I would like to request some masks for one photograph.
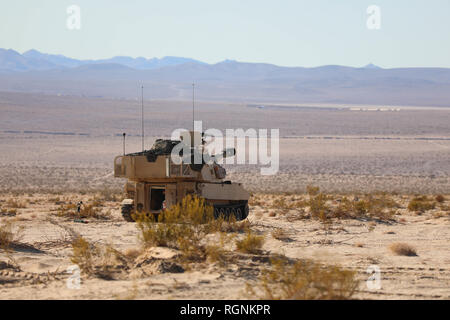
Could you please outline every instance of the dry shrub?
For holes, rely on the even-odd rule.
[[[439,206],[440,210],[444,211],[443,212],[442,214],[450,214],[450,206],[448,205],[446,205],[442,203]]]
[[[89,274],[92,274],[94,270],[94,258],[98,253],[98,249],[94,246],[90,244],[87,240],[82,237],[79,237],[73,241],[72,245],[73,253],[71,257],[71,262],[77,265],[83,271]]]
[[[264,205],[265,203],[259,196],[253,195],[252,195],[249,200],[248,202],[249,206],[260,206],[260,207]]]
[[[100,220],[106,220],[110,218],[110,213],[108,212],[104,213],[98,206],[102,206],[103,205],[95,202],[94,203],[85,205],[81,207],[80,214],[80,218],[92,218]]]
[[[371,205],[370,201],[366,200],[359,200],[352,203],[352,210],[355,215],[355,216],[359,217],[360,216],[364,216],[369,213],[371,209]]]
[[[215,220],[209,222],[211,231],[217,231],[229,233],[244,233],[249,231],[250,227],[250,223],[248,220],[240,221],[236,221],[235,217],[233,216],[226,220],[225,220],[221,217]]]
[[[384,194],[379,195],[368,195],[361,199],[353,201],[349,200],[347,197],[343,197],[337,207],[332,209],[331,216],[337,218],[374,218],[384,220],[389,220],[396,213],[395,208],[400,208],[399,204]]]
[[[7,207],[12,208],[26,208],[27,206],[28,205],[24,202],[21,202],[11,198],[7,200],[6,205]]]
[[[287,219],[290,223],[291,222],[299,220],[308,219],[310,218],[310,215],[306,213],[305,209],[300,209],[295,212],[296,213],[292,213],[288,215],[287,214]]]
[[[303,208],[308,205],[308,202],[301,199],[302,198],[299,199],[294,196],[286,197],[288,196],[278,196],[272,203],[269,207],[273,209],[279,209],[283,210],[296,209]]]
[[[309,211],[312,218],[318,218],[323,221],[327,219],[330,212],[330,208],[327,204],[328,197],[324,193],[320,192],[319,187],[307,186],[307,193],[309,194],[309,198],[306,202],[300,201],[302,203],[296,203],[297,207],[305,207],[303,206],[309,207]]]
[[[437,195],[435,198],[436,202],[441,203],[442,203],[446,200],[445,199],[443,195]]]
[[[181,202],[174,205],[160,213],[158,217],[141,214],[134,216],[139,230],[139,238],[144,248],[156,246],[163,246],[178,249],[181,253],[180,260],[184,263],[203,261],[207,258],[212,261],[224,262],[224,237],[226,233],[238,233],[249,232],[250,226],[249,221],[236,221],[234,217],[226,220],[222,217],[215,219],[212,206],[207,204],[203,198],[200,198],[195,195],[187,195]],[[221,241],[217,244],[207,246],[206,235],[220,232]],[[230,242],[229,237],[227,241]]]
[[[393,215],[397,212],[393,210],[400,207],[398,203],[392,199],[386,196],[387,195],[375,196],[369,195],[366,200],[367,215],[372,218],[377,218],[382,220],[386,220],[391,219]]]
[[[121,190],[117,189],[110,189],[106,188],[102,190],[101,190],[97,193],[95,198],[99,201],[118,202],[123,200],[123,194]]]
[[[413,199],[417,201],[430,201],[430,199],[425,195],[415,195]]]
[[[88,275],[93,275],[105,279],[112,279],[112,272],[117,266],[126,267],[127,263],[126,257],[110,245],[100,246],[91,243],[79,235],[72,243],[73,252],[71,258],[71,262],[75,264],[84,272]]]
[[[57,216],[64,217],[71,219],[76,219],[89,218],[101,220],[107,220],[111,218],[110,212],[102,212],[102,209],[98,207],[99,203],[94,201],[93,203],[85,204],[81,206],[80,214],[77,210],[77,205],[73,203],[66,204],[62,204],[57,210]]]
[[[201,260],[205,258],[205,249],[200,241],[208,234],[214,232],[219,231],[222,225],[223,219],[214,220],[213,206],[206,205],[205,200],[194,195],[188,195],[182,201],[164,211],[158,216],[157,220],[146,215],[136,215],[137,225],[140,231],[140,239],[144,247],[159,246],[165,246],[180,249],[185,260]]]
[[[341,219],[350,218],[351,216],[352,206],[350,201],[345,197],[341,200],[341,202],[336,207],[332,209],[332,217],[334,218]]]
[[[447,215],[446,212],[435,212],[434,214],[433,212],[433,217],[437,219],[444,217]]]
[[[19,243],[22,237],[24,228],[22,227],[15,228],[14,223],[10,221],[7,221],[1,225],[0,226],[0,249],[5,250],[3,251],[8,251],[10,250],[12,246]]]
[[[181,252],[181,257],[183,261],[188,262],[193,262],[204,261],[206,258],[206,248],[201,242],[202,237],[200,236],[184,237],[182,236],[178,238],[178,247]]]
[[[138,256],[142,254],[142,249],[130,248],[126,250],[123,253],[124,256],[131,261],[135,261]]]
[[[302,209],[308,206],[308,201],[302,200],[297,200],[293,202],[291,206],[292,209]]]
[[[96,276],[105,279],[112,279],[112,274],[115,270],[120,269],[129,269],[129,263],[134,261],[117,250],[112,246],[112,245],[109,244],[99,247],[100,254],[97,265]]]
[[[76,211],[77,207],[76,204],[68,203],[70,204],[61,204],[57,210],[57,215],[63,217],[69,217],[73,218],[77,213]]]
[[[417,253],[415,248],[408,244],[404,243],[394,243],[390,245],[389,248],[392,252],[398,255],[407,256],[417,256]]]
[[[206,246],[206,251],[207,259],[211,262],[219,262],[220,264],[224,264],[225,258],[225,253],[226,251],[219,245],[210,245]]]
[[[48,202],[52,202],[56,204],[61,204],[61,200],[60,197],[50,197],[49,199],[48,197]]]
[[[214,244],[208,245],[206,247],[206,251],[207,259],[211,262],[218,262],[220,266],[224,266],[230,259],[230,258],[227,254],[227,250],[224,249],[225,245],[225,243],[229,243],[235,235],[227,235],[226,233],[222,232],[220,234],[220,240],[218,244]]]
[[[418,212],[424,212],[435,208],[435,202],[433,202],[425,196],[417,196],[412,199],[411,200],[408,205],[408,209],[409,211]]]
[[[196,196],[188,195],[182,201],[164,211],[155,219],[144,214],[136,216],[137,225],[141,232],[140,237],[144,246],[157,246],[178,247],[180,239],[192,237],[196,237],[200,233],[208,233],[214,219],[212,206],[208,206],[203,199]]]
[[[160,216],[158,220],[159,222],[170,223],[186,223],[196,225],[202,225],[214,221],[213,208],[211,205],[207,205],[204,199],[196,196],[197,195],[187,195],[182,201],[182,202],[175,205],[164,211]]]
[[[10,222],[5,224],[0,226],[0,248],[2,249],[9,248],[10,245],[13,240],[14,236],[14,235],[11,229],[12,229]]]
[[[104,205],[103,200],[98,198],[99,197],[94,197],[91,202],[90,206],[95,207],[104,207]]]
[[[327,198],[325,194],[321,193],[318,194],[314,196],[312,195],[311,194],[308,203],[310,211],[312,217],[317,218],[318,218],[323,221],[327,219],[329,212],[330,214],[330,209],[328,205],[326,204]]]
[[[258,298],[276,300],[284,299],[295,300],[325,300],[330,299],[335,300],[350,299],[353,295],[358,286],[358,282],[355,278],[355,272],[343,269],[337,266],[325,266],[310,260],[303,260],[291,263],[285,258],[272,259],[271,267],[263,271],[260,281],[256,287],[259,294],[263,294]],[[255,289],[248,287],[248,291],[253,297],[258,296]]]
[[[306,190],[307,194],[311,196],[315,196],[319,194],[320,188],[315,186],[310,186],[309,184],[306,188]]]
[[[264,238],[263,236],[259,236],[254,234],[249,230],[244,238],[240,240],[236,240],[236,246],[238,251],[246,253],[250,253],[254,254],[258,253],[261,249],[264,242]]]
[[[274,200],[272,207],[274,208],[281,209],[288,208],[288,206],[284,197],[280,197],[280,198]]]
[[[1,208],[0,211],[0,213],[4,215],[15,216],[17,214],[17,210],[14,208]]]
[[[137,226],[140,231],[139,237],[144,247],[160,246],[164,246],[178,248],[178,239],[193,234],[190,226],[183,224],[155,223],[153,219],[145,216],[137,218]]]
[[[287,241],[291,240],[288,234],[282,229],[275,229],[271,234],[273,238],[282,241]]]

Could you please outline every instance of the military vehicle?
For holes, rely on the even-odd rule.
[[[213,206],[215,218],[222,216],[226,219],[234,216],[237,221],[245,219],[249,213],[248,201],[249,194],[240,183],[234,183],[225,180],[226,170],[216,162],[221,158],[235,155],[235,149],[228,149],[217,155],[201,157],[201,163],[194,163],[195,152],[202,155],[204,151],[204,139],[203,134],[191,131],[181,136],[180,140],[172,140],[158,139],[150,150],[118,156],[114,159],[114,176],[128,179],[125,185],[125,191],[126,197],[122,202],[121,210],[123,218],[127,221],[134,221],[134,214],[139,213],[152,214],[156,216],[163,210],[179,202],[188,194],[193,194],[205,199],[206,203]],[[179,165],[172,159],[171,154],[174,147],[190,138],[192,140],[189,146],[191,153],[187,155],[179,154],[182,160]],[[195,146],[195,136],[202,142]],[[204,160],[209,157],[208,161]],[[190,157],[190,161],[186,161]]]

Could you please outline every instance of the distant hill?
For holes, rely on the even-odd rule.
[[[134,99],[138,97],[140,85],[144,85],[146,98],[187,100],[191,98],[191,81],[196,81],[197,99],[249,103],[310,103],[333,104],[370,104],[394,106],[399,105],[413,105],[450,107],[450,69],[442,68],[402,68],[384,69],[371,64],[361,68],[331,65],[312,68],[294,67],[283,67],[262,63],[246,63],[228,60],[215,64],[207,64],[193,59],[173,57],[147,59],[143,58],[117,57],[101,60],[77,60],[58,55],[50,55],[31,50],[21,55],[13,50],[0,49],[0,91],[28,92],[69,95]]]
[[[0,49],[0,70],[9,71],[18,71],[37,70],[50,69],[56,67],[56,65],[49,61],[36,58],[32,56],[28,57],[24,56],[17,52],[11,49]]]
[[[52,64],[56,67],[56,66],[63,67],[75,67],[79,66],[83,64],[82,61],[66,57],[62,55],[55,55],[42,53],[36,50],[32,49],[33,50],[26,51],[22,56],[28,59],[32,59],[42,61],[46,61]]]
[[[120,64],[132,68],[146,70],[154,69],[166,66],[171,66],[189,62],[202,63],[202,62],[189,58],[175,57],[152,58],[148,59],[141,57],[135,58],[123,56],[118,56],[107,59],[93,60],[79,60],[70,58],[60,55],[42,53],[36,50],[32,49],[21,54],[11,49],[0,49],[0,70],[17,71],[21,71],[38,70],[60,68],[71,68],[89,64]]]
[[[371,63],[365,66],[364,67],[364,68],[369,69],[380,69],[382,68],[378,66]]]

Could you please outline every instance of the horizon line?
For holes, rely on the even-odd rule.
[[[370,69],[369,65],[370,66],[374,66],[374,69],[381,69],[385,70],[394,69],[418,69],[422,68],[433,69],[450,69],[450,67],[424,66],[396,67],[384,67],[375,63],[370,62],[365,65],[361,66],[354,66],[338,64],[325,64],[307,67],[299,65],[281,65],[269,62],[262,62],[244,61],[233,59],[228,59],[221,60],[217,62],[211,63],[205,62],[196,58],[179,56],[169,55],[158,57],[131,56],[125,55],[118,55],[110,56],[106,58],[92,58],[84,59],[76,58],[59,53],[52,53],[40,51],[34,48],[28,49],[21,52],[12,48],[0,48],[6,50],[11,50],[18,53],[23,56],[26,52],[33,51],[43,54],[57,56],[61,56],[70,59],[81,61],[93,61],[106,60],[121,57],[136,59],[142,58],[146,60],[156,59],[160,60],[164,58],[178,58],[194,60],[193,63],[200,63],[210,65],[214,65],[222,63],[231,62],[250,64],[261,64],[270,65],[282,68],[300,68],[309,69],[332,66],[353,68],[360,69]],[[110,63],[113,64],[124,65],[119,63]],[[136,68],[128,67],[134,69]]]

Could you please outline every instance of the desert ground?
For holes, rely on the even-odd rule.
[[[122,154],[122,132],[127,132],[126,152],[140,151],[140,103],[136,101],[10,93],[0,93],[0,227],[4,238],[0,256],[0,299],[249,299],[265,297],[261,278],[272,266],[274,257],[284,256],[291,264],[297,261],[313,261],[325,268],[332,265],[354,272],[354,280],[357,286],[350,299],[450,299],[450,160],[450,108],[405,108],[398,111],[350,111],[337,108],[252,108],[245,104],[198,102],[197,116],[208,128],[280,128],[280,169],[275,176],[262,176],[258,166],[227,165],[227,179],[240,182],[252,193],[248,221],[208,233],[197,245],[204,250],[198,259],[188,261],[182,248],[174,246],[154,246],[143,243],[138,224],[125,222],[120,215],[121,192],[125,180],[113,178],[112,167],[114,156]],[[173,128],[190,128],[192,119],[189,101],[146,101],[146,148],[158,137],[169,137]],[[77,290],[68,285],[74,274],[67,271],[77,256],[76,239],[83,239],[91,249],[90,268],[81,271],[81,286]],[[254,250],[241,250],[237,244],[248,236],[261,239]],[[92,212],[79,218],[72,207],[80,200],[91,206]],[[380,270],[380,286],[375,289],[366,283],[374,266]],[[94,250],[112,252],[109,257]],[[212,251],[211,244],[219,247]]]
[[[233,237],[223,244],[216,234],[204,239],[205,243],[223,246],[225,262],[205,260],[189,263],[179,258],[181,250],[159,246],[143,249],[136,223],[124,222],[118,210],[119,202],[103,200],[102,195],[65,194],[61,195],[27,194],[19,197],[5,194],[0,199],[2,208],[8,208],[10,199],[18,199],[20,208],[13,210],[9,209],[3,214],[2,224],[11,223],[13,232],[19,237],[10,249],[1,253],[0,288],[0,299],[253,299],[265,296],[250,294],[246,286],[257,287],[260,282],[261,271],[270,266],[270,256],[281,254],[291,259],[309,259],[328,265],[338,265],[343,268],[354,271],[358,285],[352,297],[358,299],[450,299],[450,253],[448,249],[450,213],[448,200],[423,213],[412,212],[405,208],[411,199],[410,196],[398,195],[388,196],[399,205],[385,218],[365,216],[346,218],[330,218],[326,223],[311,216],[307,208],[300,208],[298,202],[310,196],[303,194],[280,195],[254,194],[251,203],[251,212],[248,218],[248,227],[254,234],[264,237],[263,243],[257,252],[246,253],[237,250],[235,241],[246,237],[246,231],[226,232],[226,237]],[[87,274],[81,272],[81,282],[79,290],[67,285],[73,275],[67,271],[73,264],[70,258],[74,256],[73,240],[80,236],[94,246],[110,246],[122,255],[130,259],[126,265],[117,261],[110,265],[107,273]],[[61,207],[80,199],[98,205],[103,217],[78,220],[60,214]],[[380,287],[373,289],[365,285],[372,265],[380,269]],[[403,243],[413,250],[412,255],[394,252],[390,248],[394,243]],[[332,204],[344,196],[334,194]],[[98,262],[101,267],[108,262]]]

